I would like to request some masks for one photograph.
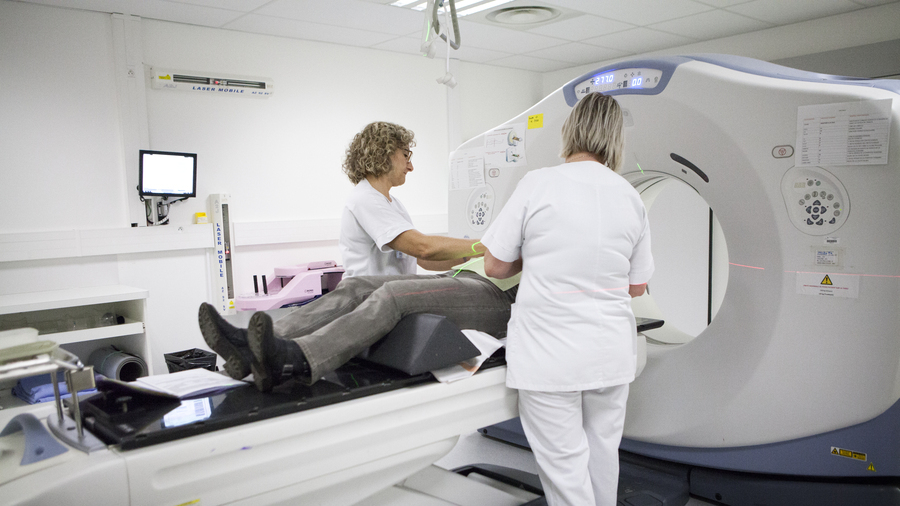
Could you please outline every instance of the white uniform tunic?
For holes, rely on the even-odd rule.
[[[507,263],[523,257],[523,272],[509,327],[506,359],[508,364],[507,387],[552,392],[594,389],[629,383],[634,380],[636,367],[636,330],[628,291],[629,285],[647,283],[654,269],[646,210],[636,190],[618,174],[597,162],[576,162],[529,172],[522,180],[482,240],[493,256]]]
[[[393,249],[386,245],[403,232],[414,229],[409,213],[398,199],[392,196],[391,202],[364,179],[358,183],[349,196],[342,214],[339,244],[345,271],[344,277],[380,275],[403,275],[416,273],[416,259]]]

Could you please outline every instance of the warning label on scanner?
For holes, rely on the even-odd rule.
[[[831,297],[858,298],[859,286],[859,276],[855,275],[851,275],[827,273],[802,272],[804,273],[797,273],[797,294]]]

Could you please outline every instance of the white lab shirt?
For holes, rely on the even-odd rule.
[[[400,275],[416,273],[416,259],[393,249],[386,245],[403,232],[414,229],[409,213],[398,199],[392,196],[391,202],[364,179],[357,184],[348,197],[342,214],[339,247],[342,257],[345,277],[368,275]]]
[[[523,257],[523,271],[508,330],[507,355],[507,386],[512,388],[545,391],[589,390],[628,383],[634,380],[636,365],[636,329],[628,292],[629,285],[647,283],[654,269],[650,248],[650,234],[646,210],[636,190],[618,174],[597,162],[575,162],[533,171],[526,174],[481,241],[497,259],[510,263]]]

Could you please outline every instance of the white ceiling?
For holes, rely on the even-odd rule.
[[[898,1],[894,0],[515,0],[504,5],[459,19],[461,47],[450,56],[465,61],[543,72],[643,53],[825,17]],[[363,47],[418,55],[423,29],[424,13],[388,5],[395,0],[19,0],[32,3],[101,12],[130,14],[146,18],[253,33]],[[508,27],[487,21],[487,15],[496,10],[515,6],[543,6],[558,9],[563,14],[543,24]],[[442,41],[438,56],[445,54]]]

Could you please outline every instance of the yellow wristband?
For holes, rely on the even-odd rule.
[[[475,245],[482,243],[480,242],[482,241],[478,241],[474,243],[473,243],[471,247],[473,254],[477,254],[477,252],[475,249]]]

